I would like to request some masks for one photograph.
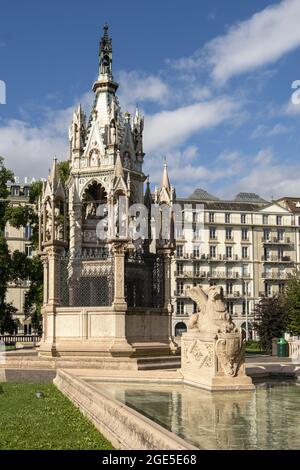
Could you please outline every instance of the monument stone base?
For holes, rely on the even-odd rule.
[[[183,376],[184,383],[208,390],[213,391],[236,390],[254,390],[255,388],[250,377],[245,374],[244,355],[241,351],[241,346],[242,338],[240,333],[207,334],[203,334],[196,330],[191,330],[182,335],[181,346],[181,355],[182,361],[181,372]],[[240,351],[240,356],[236,355],[235,351]]]

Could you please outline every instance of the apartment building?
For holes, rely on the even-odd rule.
[[[19,323],[18,332],[20,334],[31,334],[31,328],[30,319],[25,320],[24,313],[24,306],[25,294],[29,285],[29,281],[26,281],[17,283],[11,283],[8,289],[6,298],[9,303],[11,302],[18,310],[16,317]],[[5,228],[5,236],[7,240],[9,250],[12,252],[17,250],[26,254],[31,257],[33,253],[30,238],[32,234],[32,230],[30,226],[22,227],[18,229],[14,228],[8,222]],[[16,206],[29,204],[29,193],[30,189],[29,185],[11,184],[8,188],[10,192],[8,199],[9,199],[11,205]]]
[[[269,202],[252,193],[240,193],[232,200],[221,200],[202,189],[198,189],[188,198],[177,198],[176,202],[182,206],[182,219],[189,223],[176,224],[176,251],[172,269],[173,315],[172,323],[174,335],[179,337],[186,329],[189,316],[196,311],[196,305],[187,297],[187,289],[198,284],[205,286],[216,285],[222,287],[228,310],[233,316],[235,323],[244,329],[248,338],[253,338],[253,315],[255,303],[265,296],[271,296],[283,290],[286,282],[300,263],[300,198],[283,198],[277,201]]]

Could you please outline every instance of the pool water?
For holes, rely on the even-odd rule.
[[[180,385],[113,383],[94,384],[107,394],[139,412],[197,447],[204,449],[236,450],[257,449],[300,449],[300,386],[294,383],[284,382],[268,382],[258,384],[255,391],[243,392],[209,392],[185,385]]]

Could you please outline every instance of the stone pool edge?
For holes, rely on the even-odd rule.
[[[123,450],[199,450],[199,449],[134,410],[110,397],[89,383],[67,371],[59,369],[53,382],[60,391],[71,400],[74,405],[79,409],[112,444],[115,448]]]

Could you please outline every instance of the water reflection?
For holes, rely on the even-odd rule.
[[[300,387],[290,383],[267,383],[258,385],[255,392],[218,392],[212,393],[184,385],[105,383],[96,385],[118,400],[153,420],[198,447],[208,449],[300,449]]]

